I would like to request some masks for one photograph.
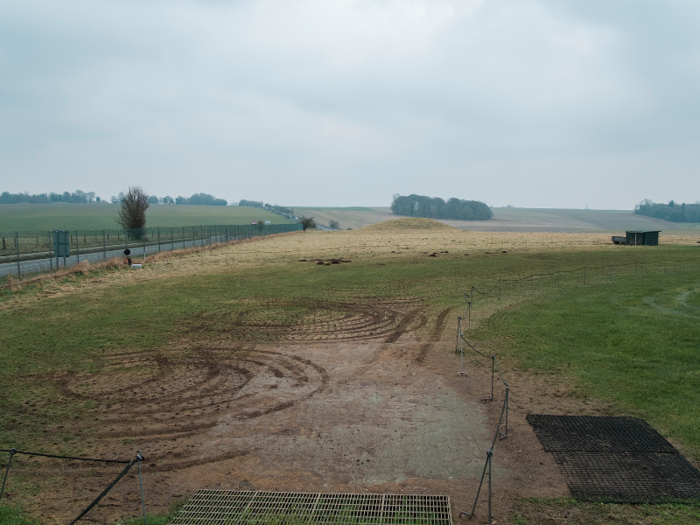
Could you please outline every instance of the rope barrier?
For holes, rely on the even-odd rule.
[[[99,494],[69,525],[73,525],[98,504],[117,483],[125,476],[132,466],[136,463],[138,467],[140,490],[144,525],[146,525],[146,518],[145,501],[141,468],[141,463],[144,459],[140,450],[132,460],[114,460],[95,458],[89,458],[69,456],[62,456],[49,454],[20,451],[14,448],[8,449],[0,449],[0,452],[8,452],[10,456],[0,491],[0,500],[1,502],[13,457],[17,454],[50,458],[97,462],[126,464],[126,466],[102,493]]]
[[[20,454],[32,456],[36,456],[60,459],[67,459],[74,460],[89,461],[111,463],[120,463],[125,464],[129,463],[129,460],[115,460],[95,458],[76,457],[70,456],[63,456],[39,453],[31,452],[20,451],[13,448],[11,449],[0,449],[0,452],[9,452],[12,454]]]
[[[10,459],[9,459],[2,485],[2,488],[0,488],[0,501],[1,501],[3,493],[4,493],[5,484],[8,476],[10,467],[14,456],[16,454],[16,450],[13,448],[6,451],[10,453]]]
[[[86,507],[69,525],[73,525],[92,509],[93,507],[97,505],[102,498],[115,486],[130,469],[136,462],[140,462],[139,458],[135,458],[129,461],[127,465],[112,482],[103,492],[99,494],[95,500]]]
[[[498,373],[499,378],[505,387],[505,392],[504,399],[495,433],[489,449],[486,453],[486,460],[471,512],[464,511],[460,512],[459,517],[466,516],[469,520],[475,515],[475,511],[483,485],[485,477],[488,471],[488,524],[492,525],[492,461],[494,448],[497,441],[508,437],[509,392],[510,387],[503,377],[497,362],[496,355],[488,356],[480,351],[467,340],[461,332],[460,335],[461,341],[477,354],[483,357],[491,360],[492,364],[491,370],[492,374],[491,381],[491,395],[488,401],[493,401],[494,397],[494,385],[495,373]],[[500,431],[503,426],[504,431]]]

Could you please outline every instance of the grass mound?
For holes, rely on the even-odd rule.
[[[402,230],[435,230],[446,231],[453,230],[461,232],[463,231],[432,219],[426,218],[402,218],[398,219],[389,220],[374,224],[357,230],[365,233],[401,231]]]

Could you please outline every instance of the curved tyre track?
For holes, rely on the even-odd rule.
[[[268,302],[264,305],[259,305],[247,312],[225,313],[219,315],[227,320],[223,324],[199,317],[194,320],[193,331],[214,332],[230,336],[240,341],[284,341],[294,343],[339,342],[365,341],[383,339],[392,343],[407,331],[414,331],[424,326],[427,320],[417,313],[424,308],[418,298],[402,298],[388,302],[357,302],[308,300]],[[279,322],[257,319],[267,312],[266,307],[270,311],[280,310],[290,318],[285,322]]]
[[[138,442],[138,447],[149,451],[150,470],[171,471],[240,456],[241,451],[228,451],[222,454],[204,450],[191,444],[202,441],[201,435],[220,425],[237,420],[249,420],[291,408],[296,404],[324,390],[330,380],[325,369],[309,360],[294,355],[255,349],[254,344],[232,348],[222,347],[215,348],[197,347],[166,359],[158,354],[147,356],[135,353],[116,354],[106,358],[102,370],[96,374],[73,374],[61,376],[58,380],[62,392],[69,397],[96,400],[101,431],[96,435],[107,448],[122,449],[126,442]]]

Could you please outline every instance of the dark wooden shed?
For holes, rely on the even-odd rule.
[[[626,231],[626,245],[640,245],[657,246],[659,243],[659,235],[660,231]]]

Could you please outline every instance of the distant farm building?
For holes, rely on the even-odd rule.
[[[613,236],[612,240],[614,244],[639,245],[656,246],[659,244],[659,235],[660,231],[626,231],[626,236]]]

